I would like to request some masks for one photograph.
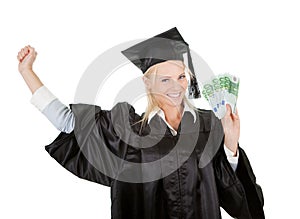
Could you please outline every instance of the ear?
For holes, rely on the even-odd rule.
[[[145,76],[142,77],[145,87],[147,87],[145,88],[149,90],[151,86],[151,82],[150,79]]]

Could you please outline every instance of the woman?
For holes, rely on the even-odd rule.
[[[232,216],[238,218],[264,218],[262,189],[256,183],[255,177],[245,153],[239,146],[240,123],[238,114],[233,114],[228,104],[226,116],[220,122],[211,111],[199,109],[191,105],[185,95],[187,88],[193,97],[199,97],[198,89],[187,44],[183,39],[175,27],[163,33],[131,47],[121,52],[144,73],[143,79],[147,93],[148,101],[147,109],[141,116],[135,113],[133,106],[125,102],[116,104],[111,110],[103,110],[98,106],[86,104],[70,104],[71,110],[61,103],[41,82],[32,69],[36,56],[35,49],[29,46],[23,48],[18,54],[19,70],[25,81],[33,94],[32,101],[62,133],[46,148],[49,154],[67,169],[79,177],[111,187],[112,207],[111,205],[112,218],[206,218],[210,219],[221,218],[220,205]],[[185,64],[183,56],[187,51],[188,65]]]

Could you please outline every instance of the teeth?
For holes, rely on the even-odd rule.
[[[167,96],[174,98],[181,96],[180,95],[180,93],[169,93],[171,94],[167,94]]]

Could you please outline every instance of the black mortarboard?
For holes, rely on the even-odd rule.
[[[201,96],[193,66],[189,46],[184,40],[178,31],[176,27],[139,43],[121,52],[144,73],[148,70],[147,69],[156,64],[169,60],[179,60],[188,62],[188,66],[190,70],[194,77],[191,78],[189,88],[189,98],[198,98]],[[183,59],[187,57],[187,60]]]

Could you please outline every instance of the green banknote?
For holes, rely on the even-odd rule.
[[[228,73],[224,73],[226,74],[222,74],[215,76],[211,77],[210,79],[201,84],[202,88],[202,94],[204,97],[208,102],[216,116],[220,119],[224,117],[226,113],[226,104],[230,105],[232,109],[232,112],[235,113],[236,111],[236,106],[240,81],[238,77],[230,74]]]

